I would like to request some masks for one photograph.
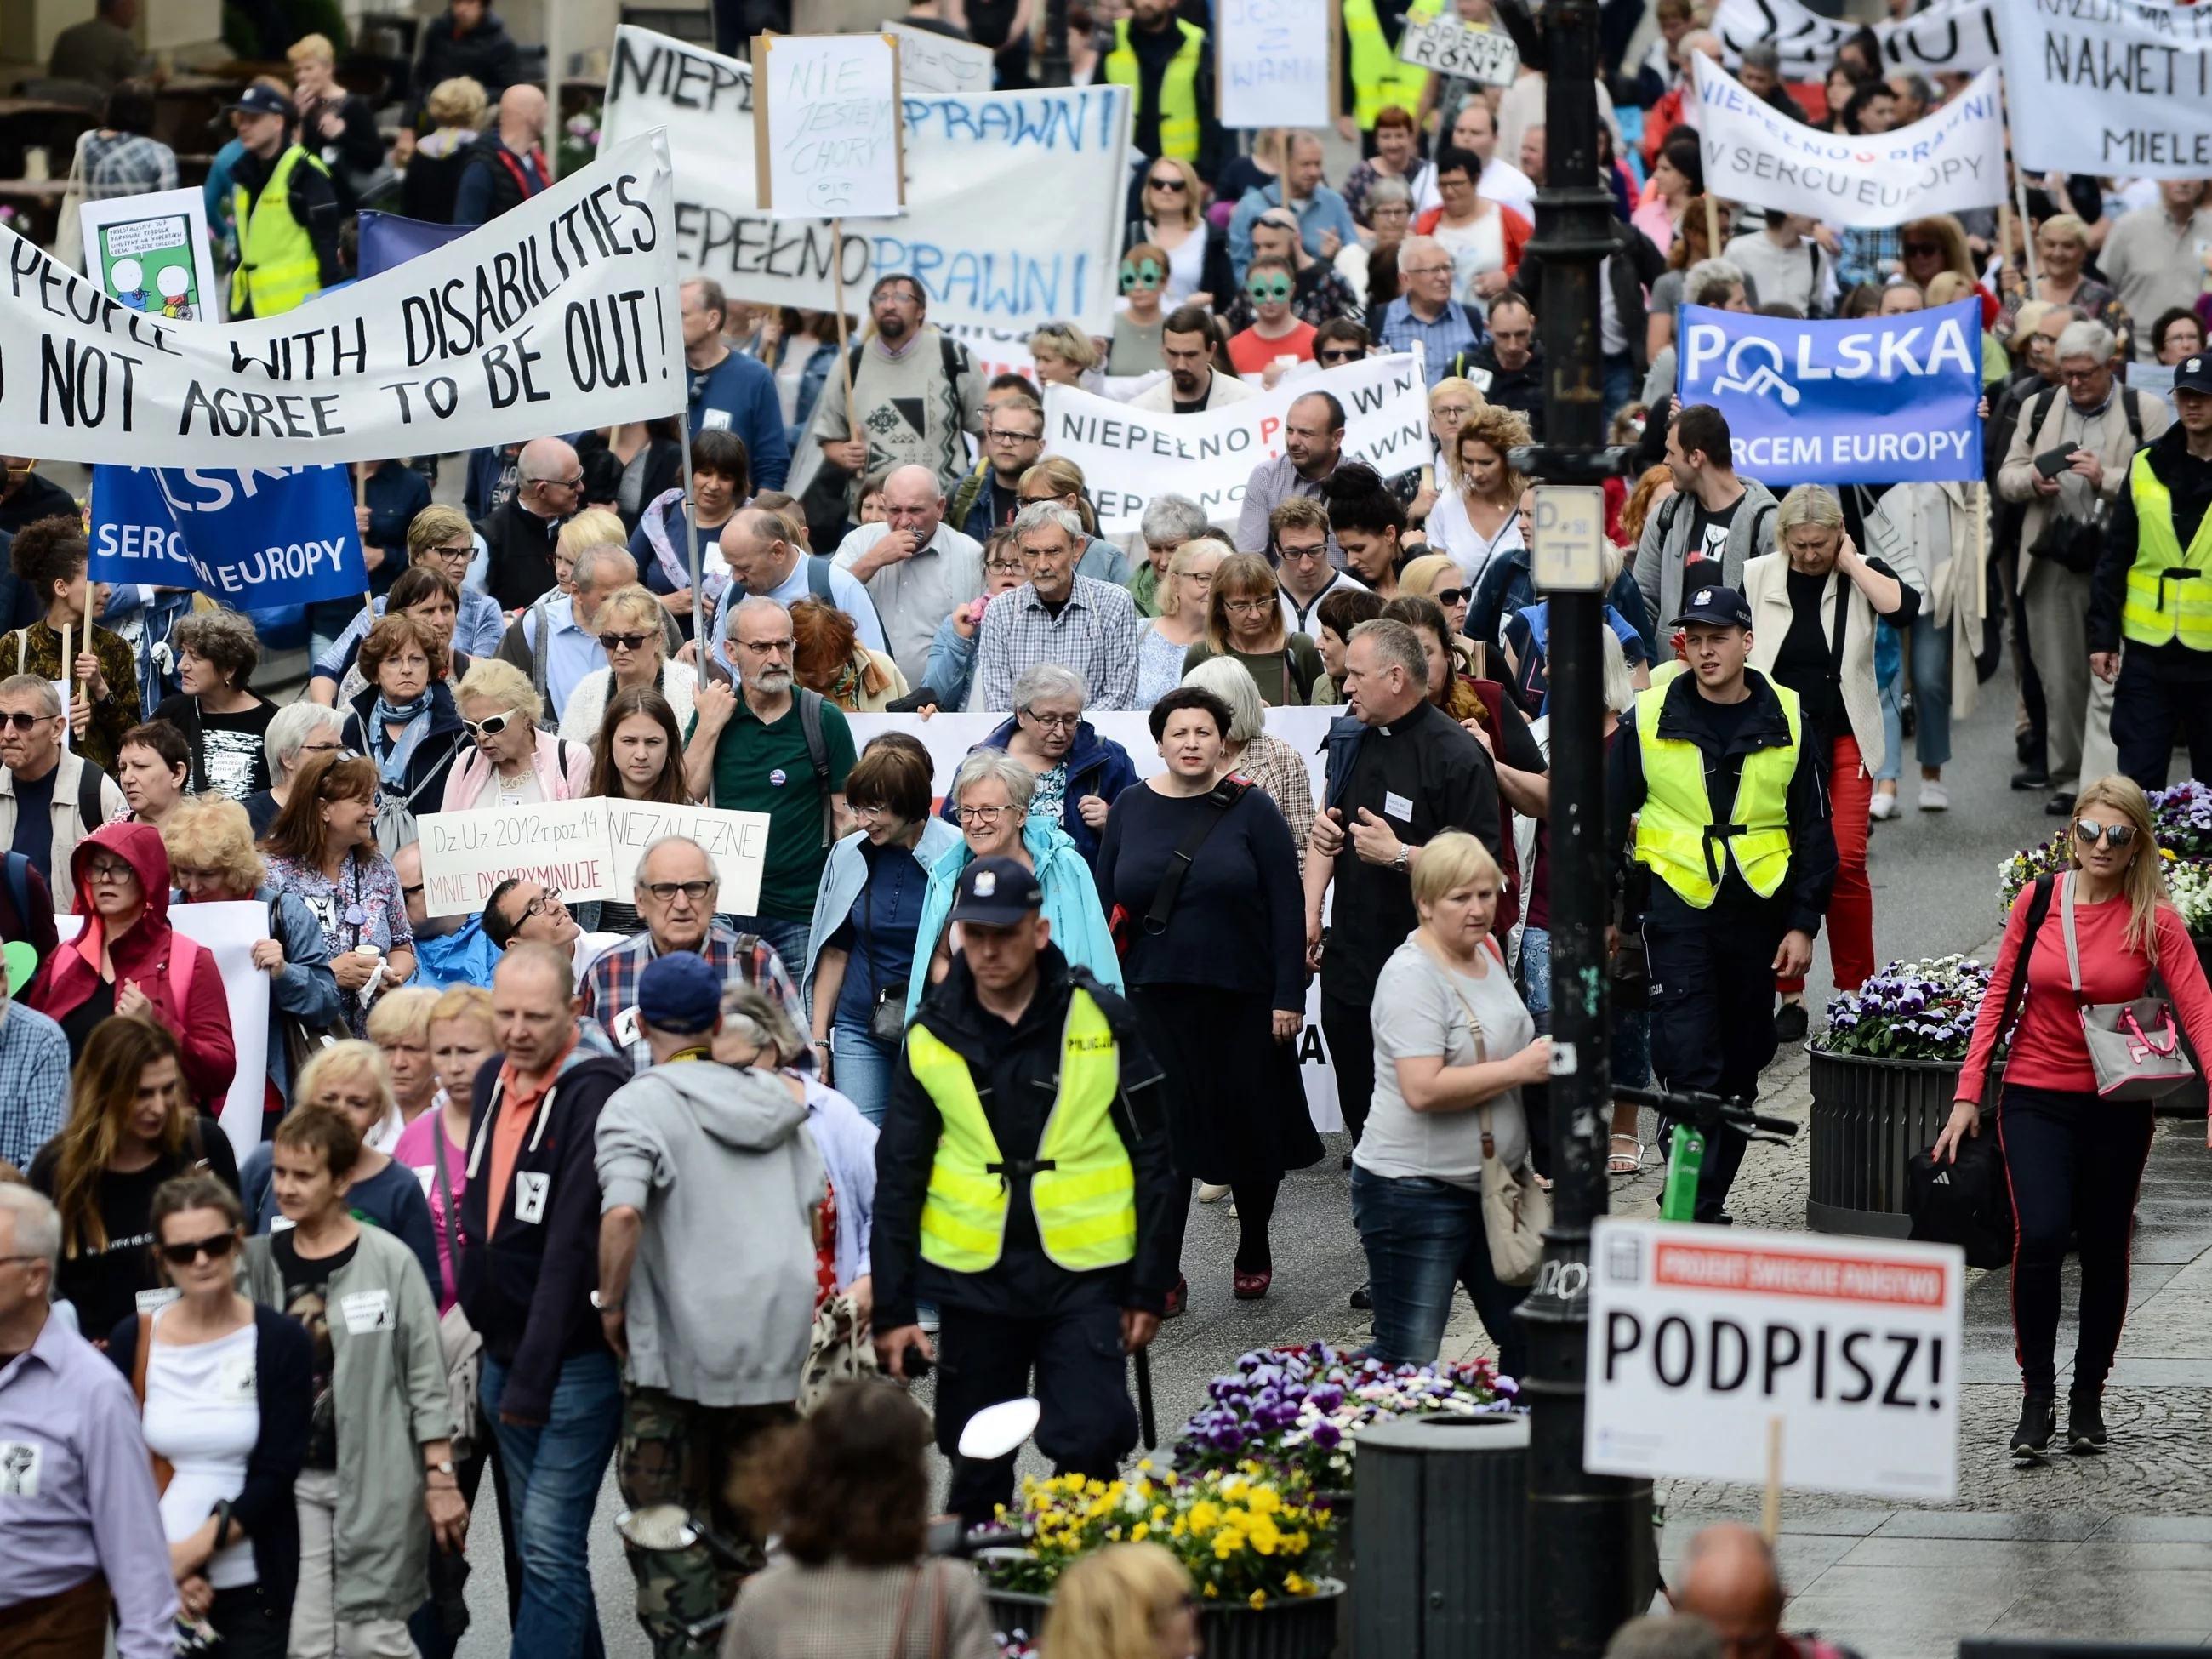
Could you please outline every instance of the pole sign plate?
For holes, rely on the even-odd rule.
[[[1604,588],[1603,555],[1606,545],[1604,491],[1600,486],[1540,484],[1535,488],[1533,515],[1532,575],[1540,592],[1603,592]]]
[[[1955,1497],[1964,1257],[1956,1247],[1601,1218],[1594,1228],[1584,1463],[1590,1473],[1711,1479],[1755,1486],[1767,1480],[1770,1424],[1782,1419],[1781,1486],[1939,1502]]]

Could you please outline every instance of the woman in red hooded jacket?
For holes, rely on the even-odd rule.
[[[176,932],[169,921],[170,864],[160,830],[150,825],[122,822],[105,824],[77,844],[71,860],[76,913],[86,920],[82,933],[50,955],[24,1001],[62,1024],[75,1065],[93,1029],[112,1015],[143,1014],[158,1020],[178,1040],[186,1083],[201,1109],[219,1115],[234,1076],[235,1058],[227,996],[221,974],[208,948]]]

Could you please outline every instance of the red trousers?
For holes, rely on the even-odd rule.
[[[1839,991],[1856,990],[1874,973],[1876,966],[1872,933],[1873,903],[1866,860],[1873,780],[1863,764],[1856,738],[1846,732],[1832,742],[1828,780],[1832,830],[1838,854],[1838,870],[1826,919],[1833,982]],[[1784,995],[1802,994],[1806,983],[1802,978],[1777,978],[1778,990]]]

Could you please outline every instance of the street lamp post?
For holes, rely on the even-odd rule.
[[[1038,83],[1046,88],[1065,88],[1072,83],[1072,66],[1068,51],[1068,0],[1048,0],[1042,49],[1038,62]]]
[[[1657,1578],[1650,1482],[1588,1474],[1583,1465],[1590,1223],[1608,1206],[1604,1154],[1610,1120],[1609,1012],[1604,942],[1611,904],[1605,831],[1601,633],[1606,596],[1593,568],[1547,591],[1551,785],[1549,816],[1553,1066],[1550,1086],[1554,1209],[1537,1280],[1518,1316],[1528,1323],[1531,1373],[1522,1382],[1531,1408],[1527,1604],[1532,1659],[1598,1659],[1613,1629],[1648,1607]],[[1596,0],[1551,0],[1534,19],[1515,1],[1499,9],[1526,59],[1546,69],[1547,173],[1536,198],[1536,233],[1528,250],[1541,260],[1537,307],[1546,374],[1545,442],[1527,456],[1525,469],[1547,484],[1594,485],[1620,470],[1622,453],[1605,449],[1600,292],[1602,261],[1615,252],[1613,199],[1600,174],[1595,79],[1601,70]],[[1542,524],[1534,562],[1540,585],[1545,581]]]

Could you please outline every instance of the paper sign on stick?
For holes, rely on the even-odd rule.
[[[757,912],[771,823],[767,813],[720,810],[701,806],[647,803],[608,799],[604,803],[608,811],[615,877],[620,890],[605,896],[628,902],[633,890],[636,867],[647,846],[666,836],[682,836],[699,842],[715,866],[720,885],[714,902],[718,913],[749,915]]]
[[[754,40],[753,61],[760,72],[755,112],[758,198],[773,219],[896,217],[903,202],[899,42],[889,34],[801,36],[762,35]]]
[[[1332,72],[1333,14],[1328,0],[1222,0],[1218,9],[1217,80],[1219,124],[1230,129],[1325,125],[1331,118],[1335,78]]]
[[[990,47],[951,38],[905,21],[887,21],[883,27],[898,43],[902,94],[987,94],[992,90],[994,75],[994,58]]]
[[[215,299],[216,289],[203,191],[191,188],[84,202],[80,217],[86,270],[110,297],[134,311],[169,320],[219,320]]]
[[[1408,21],[1401,36],[1398,55],[1401,61],[1442,74],[1485,85],[1510,86],[1518,77],[1518,52],[1510,36],[1501,29],[1493,30],[1468,25],[1455,15],[1448,14],[1422,22]]]

